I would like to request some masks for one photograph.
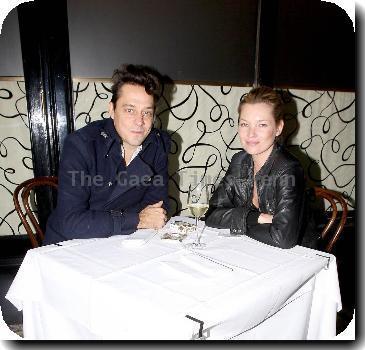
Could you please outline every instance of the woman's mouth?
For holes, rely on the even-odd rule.
[[[246,144],[249,146],[254,146],[258,144],[260,142],[256,141],[246,141]]]

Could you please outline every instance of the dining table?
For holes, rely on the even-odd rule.
[[[194,223],[194,219],[183,216],[171,217],[163,229],[140,229],[130,235],[116,235],[106,238],[75,239],[28,250],[22,263],[5,297],[19,310],[23,312],[23,329],[24,339],[35,340],[189,340],[193,341],[234,340],[328,340],[336,337],[336,314],[342,307],[335,255],[297,245],[289,249],[283,249],[265,244],[246,236],[233,236],[228,229],[210,228],[200,221],[201,241],[205,243],[205,249],[192,249],[188,243],[195,239],[195,233],[190,231],[184,239],[166,235],[177,222]]]

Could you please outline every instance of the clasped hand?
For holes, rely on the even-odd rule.
[[[272,223],[273,215],[265,213],[261,213],[258,218],[258,223],[261,224],[265,224],[269,223],[270,224]]]
[[[158,229],[162,228],[165,224],[167,220],[167,214],[166,210],[162,207],[163,201],[158,201],[160,202],[150,205],[149,205],[142,210],[139,214],[139,222],[137,228],[140,229],[145,228],[154,229]]]

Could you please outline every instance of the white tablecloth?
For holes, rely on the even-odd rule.
[[[204,322],[203,333],[208,340],[219,339],[332,339],[336,334],[336,312],[342,309],[335,256],[299,246],[285,250],[266,245],[244,236],[230,237],[227,230],[218,230],[205,227],[201,241],[208,243],[206,249],[198,251],[203,257],[184,248],[182,242],[163,239],[152,230],[140,230],[129,236],[115,236],[104,239],[73,240],[29,250],[6,296],[19,310],[23,310],[24,338],[32,339],[196,339],[200,324],[187,318],[186,314]],[[171,220],[186,220],[190,219],[178,217]]]

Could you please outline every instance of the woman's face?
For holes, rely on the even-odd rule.
[[[261,102],[256,103],[246,103],[242,106],[239,118],[239,127],[238,132],[242,146],[246,152],[254,156],[258,155],[263,156],[269,156],[273,147],[275,137],[281,134],[284,124],[283,119],[276,123],[273,113],[273,106],[267,103]]]

